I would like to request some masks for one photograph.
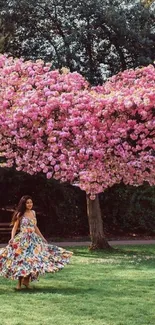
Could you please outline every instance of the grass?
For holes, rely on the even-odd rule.
[[[102,325],[155,325],[155,310],[154,306],[155,300],[155,245],[145,246],[126,246],[119,248],[112,252],[91,252],[85,247],[78,247],[70,248],[75,252],[70,265],[66,266],[63,270],[55,274],[48,274],[40,279],[38,283],[32,284],[35,288],[30,291],[24,289],[19,292],[15,291],[16,282],[0,278],[0,325]]]

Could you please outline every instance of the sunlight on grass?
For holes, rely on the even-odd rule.
[[[19,292],[15,291],[16,283],[0,277],[0,304],[1,308],[0,319],[0,324],[9,325],[84,325],[155,325],[155,313],[154,308],[155,294],[154,290],[155,284],[155,256],[154,258],[155,246],[129,246],[118,248],[112,252],[90,252],[87,248],[81,247],[69,248],[74,251],[74,255],[71,260],[71,264],[67,266],[61,271],[55,274],[48,274],[40,279],[40,281],[32,284],[33,289],[29,291],[25,289]]]

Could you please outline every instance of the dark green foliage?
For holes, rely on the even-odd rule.
[[[0,168],[0,208],[15,208],[22,195],[27,195],[27,194],[32,196],[34,203],[34,207],[37,212],[38,225],[39,225],[44,233],[49,236],[74,236],[89,234],[86,208],[85,193],[79,190],[79,189],[68,184],[61,184],[54,180],[47,180],[44,174],[32,176],[22,172],[18,172],[13,169]],[[11,219],[12,212],[1,212],[0,217],[0,222],[10,221]]]
[[[112,188],[106,190],[105,193],[100,195],[101,209],[103,213],[103,218],[105,226],[108,232],[120,235],[124,233],[131,234],[145,234],[155,234],[155,187],[153,186],[151,187],[147,184],[137,187],[130,186],[126,186],[123,184],[113,186]]]
[[[38,225],[46,236],[68,237],[73,236],[85,236],[89,235],[88,221],[87,217],[85,193],[78,188],[65,183],[61,184],[54,180],[47,180],[45,176],[40,174],[33,176],[26,174],[22,172],[18,172],[13,169],[6,169],[0,168],[0,209],[8,207],[14,208],[23,194],[32,195],[34,202],[34,207],[37,212]],[[155,188],[145,184],[139,187],[127,186],[120,184],[112,187],[100,195],[100,200],[105,232],[108,236],[115,236],[126,234],[155,234]],[[1,210],[0,217],[0,222],[11,221],[12,212],[5,212]]]
[[[81,1],[77,0],[53,0],[49,1],[45,0],[16,0],[12,1],[8,0],[0,2],[0,17],[2,24],[1,32],[2,36],[8,35],[3,46],[2,52],[6,52],[18,57],[22,56],[27,59],[33,59],[42,58],[46,61],[51,61],[53,68],[69,67],[71,71],[77,71],[81,73],[93,84],[101,83],[108,77],[122,70],[135,67],[141,65],[147,65],[154,62],[154,41],[155,37],[154,26],[154,12],[148,8],[145,8],[140,1],[128,0],[124,1],[116,0],[85,0]]]

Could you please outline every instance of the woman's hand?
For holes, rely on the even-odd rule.
[[[13,243],[13,239],[12,238],[9,240],[9,244],[12,244]]]
[[[45,243],[48,243],[46,239],[44,238],[42,238]]]

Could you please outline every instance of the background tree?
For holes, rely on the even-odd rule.
[[[12,41],[11,40],[11,36],[12,32],[10,28],[11,27],[8,23],[7,27],[6,25],[2,20],[1,18],[0,20],[0,53],[3,53],[4,52],[6,47],[7,47],[8,42]]]
[[[155,36],[154,29],[154,11],[144,7],[140,1],[128,0],[124,1],[116,0],[91,0],[87,1],[69,0],[58,0],[46,1],[18,0],[12,1],[2,1],[0,7],[1,11],[0,16],[5,27],[6,34],[12,30],[12,38],[7,40],[2,53],[6,52],[16,57],[23,57],[26,59],[34,59],[42,58],[43,60],[52,62],[53,67],[58,68],[66,66],[72,71],[77,71],[86,77],[91,83],[96,84],[101,83],[110,76],[126,69],[149,64],[154,61],[154,40]]]
[[[144,184],[137,187],[129,185],[125,185],[122,183],[114,185],[112,188],[108,188],[104,193],[100,195],[100,199],[101,211],[103,211],[104,216],[103,217],[104,223],[106,227],[106,233],[111,233],[111,237],[115,238],[115,236],[120,237],[125,236],[126,238],[137,237],[154,235],[155,231],[155,186],[151,186],[144,182]]]

